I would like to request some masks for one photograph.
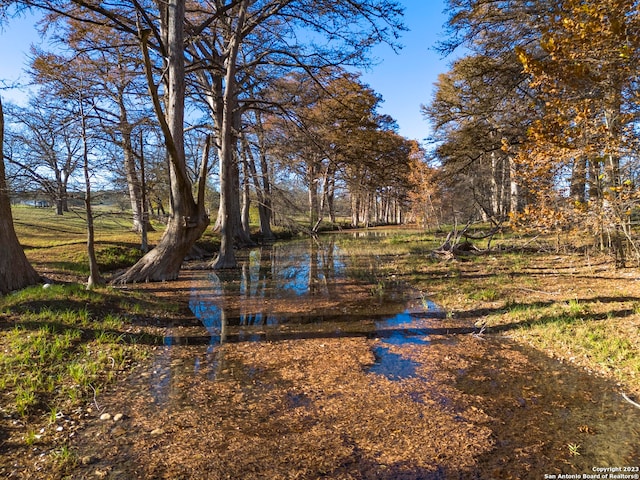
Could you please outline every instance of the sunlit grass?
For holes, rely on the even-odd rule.
[[[12,210],[16,232],[28,258],[35,265],[37,270],[51,270],[58,273],[84,276],[89,273],[86,246],[86,221],[82,209],[73,209],[61,216],[55,214],[54,209],[45,209],[26,206],[16,206]],[[131,230],[132,221],[130,212],[112,211],[104,207],[96,207],[95,230],[96,254],[101,271],[107,272],[132,265],[143,255],[139,249],[140,235]],[[149,242],[153,244],[158,241],[164,228],[163,224],[154,224],[155,231],[148,233]]]
[[[456,312],[464,312],[472,324],[481,318],[488,332],[497,331],[533,346],[552,355],[570,360],[590,369],[604,372],[640,391],[640,302],[634,300],[634,295],[620,286],[607,290],[607,303],[600,303],[597,296],[592,300],[583,295],[577,296],[567,275],[568,283],[557,285],[554,279],[563,266],[569,271],[571,265],[582,266],[585,260],[577,255],[562,265],[557,256],[516,249],[518,242],[528,246],[528,239],[505,235],[495,239],[492,245],[510,245],[506,252],[496,250],[443,261],[435,260],[428,254],[429,249],[439,246],[442,238],[420,232],[393,237],[377,237],[366,241],[375,249],[380,248],[384,255],[377,272],[390,272],[422,292],[426,292],[430,298],[456,318]],[[363,248],[354,243],[354,256]],[[594,276],[593,290],[600,289]]]
[[[640,387],[640,324],[635,304],[628,309],[630,317],[625,315],[617,317],[610,311],[602,311],[604,307],[596,301],[571,299],[567,301],[536,302],[530,303],[507,303],[502,311],[488,317],[487,326],[492,327],[512,325],[508,335],[526,342],[552,355],[574,361],[591,369],[610,373],[619,380]],[[621,297],[620,301],[607,306],[607,308],[617,307],[622,311],[627,311],[625,298]]]
[[[126,369],[129,364],[145,356],[145,351],[136,347],[140,340],[153,343],[154,337],[132,334],[126,327],[128,311],[117,312],[112,309],[120,309],[120,304],[130,305],[139,304],[138,310],[149,313],[150,303],[130,293],[107,289],[88,291],[81,285],[53,285],[49,288],[33,287],[0,298],[0,321],[14,326],[0,330],[0,386],[11,401],[11,406],[3,406],[9,413],[23,417],[46,411],[53,412],[60,411],[90,395],[114,379],[117,373]]]

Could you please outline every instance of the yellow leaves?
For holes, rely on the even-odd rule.
[[[519,46],[516,46],[515,51],[517,57],[520,63],[522,64],[525,71],[528,71],[529,67],[529,57],[525,49]]]
[[[629,45],[622,45],[620,48],[619,58],[625,59],[629,59],[630,57],[630,53],[631,49],[630,49]]]
[[[545,233],[549,233],[558,229],[567,224],[568,220],[567,213],[553,205],[551,201],[551,197],[547,197],[546,201],[532,206],[527,206],[521,213],[511,214],[511,224],[513,228],[522,231],[533,231]]]
[[[550,36],[546,36],[548,37],[543,38],[541,42],[541,47],[548,52],[553,53],[556,49],[556,44],[554,38]]]

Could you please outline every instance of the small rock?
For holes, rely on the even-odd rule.
[[[112,418],[110,414],[108,413],[104,413],[100,416],[100,420],[105,421],[110,420]]]
[[[43,284],[42,288],[44,289],[48,289],[52,286],[51,285],[50,283],[47,283]]]
[[[88,456],[88,455],[80,458],[80,463],[83,465],[88,465],[95,462],[95,460],[92,456]]]
[[[122,419],[123,418],[123,414],[121,413],[117,413],[119,414],[114,415],[113,420],[116,422]]]
[[[120,437],[126,434],[126,430],[121,426],[117,426],[111,430],[111,434],[116,437]]]
[[[157,428],[153,430],[152,429],[151,434],[152,436],[156,436],[164,434],[164,430],[161,428]]]
[[[104,470],[97,469],[96,471],[95,469],[94,475],[98,478],[105,478],[108,476],[109,472],[110,471],[106,469]]]

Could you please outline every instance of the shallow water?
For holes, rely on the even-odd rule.
[[[189,303],[191,310],[202,325],[172,328],[167,334],[163,351],[156,359],[150,379],[154,401],[160,406],[178,406],[187,401],[189,388],[197,381],[214,381],[231,377],[250,386],[258,382],[278,389],[277,380],[264,379],[253,369],[227,361],[221,348],[224,343],[355,337],[371,339],[374,362],[366,372],[396,382],[421,381],[431,383],[442,356],[460,358],[460,366],[448,365],[451,381],[446,385],[433,383],[433,397],[463,421],[469,407],[451,401],[450,387],[465,395],[478,411],[484,412],[490,417],[484,424],[493,429],[495,442],[491,462],[503,455],[506,466],[518,461],[530,474],[519,478],[541,478],[545,475],[593,473],[593,467],[637,467],[640,463],[640,411],[623,400],[615,385],[528,348],[516,345],[503,338],[479,335],[474,327],[448,320],[441,309],[406,286],[386,283],[383,288],[369,280],[377,278],[376,261],[342,253],[336,238],[321,241],[311,240],[287,243],[253,250],[240,260],[240,269],[221,273],[202,271],[194,281]],[[308,405],[310,399],[299,393],[290,393],[286,402],[292,408]],[[505,478],[509,473],[498,469],[492,478]],[[433,355],[433,366],[425,365],[425,357],[429,363],[429,355]],[[573,447],[576,455],[566,455]],[[560,464],[554,458],[565,458]]]

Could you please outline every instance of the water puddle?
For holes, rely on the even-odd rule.
[[[391,380],[400,380],[416,376],[417,363],[398,354],[393,352],[387,347],[381,346],[376,346],[373,350],[376,360],[375,364],[369,369],[370,373],[382,375]]]
[[[198,382],[231,381],[243,399],[252,398],[264,403],[274,389],[281,389],[281,408],[310,413],[322,390],[302,390],[303,379],[295,381],[270,371],[264,371],[225,356],[225,346],[233,344],[250,357],[243,343],[257,342],[277,349],[282,340],[317,340],[312,347],[321,350],[324,340],[368,338],[375,361],[364,370],[369,382],[384,381],[394,386],[410,384],[401,394],[427,410],[431,404],[450,415],[454,422],[492,428],[494,447],[483,461],[512,466],[515,458],[530,471],[552,474],[589,472],[593,466],[622,466],[638,457],[640,411],[623,402],[615,386],[530,350],[500,340],[480,338],[474,328],[452,322],[438,306],[403,287],[386,282],[384,291],[372,290],[376,262],[343,254],[334,238],[322,243],[313,240],[287,243],[252,251],[240,260],[240,270],[216,273],[202,270],[194,281],[189,306],[201,325],[171,328],[165,339],[165,349],[157,356],[150,378],[155,405],[187,405]],[[505,478],[515,473],[496,467],[494,478]],[[565,463],[548,470],[548,465],[561,457]],[[568,449],[574,449],[576,456],[566,461]]]

